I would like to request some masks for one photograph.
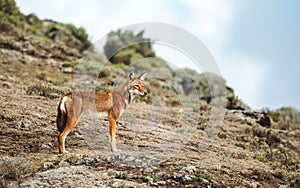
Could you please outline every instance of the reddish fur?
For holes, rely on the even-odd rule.
[[[143,87],[142,81],[146,74],[146,72],[135,79],[129,80],[122,86],[118,89],[112,90],[105,92],[77,92],[69,93],[63,96],[60,101],[58,108],[57,125],[59,132],[60,132],[58,136],[59,152],[62,153],[66,152],[65,150],[64,141],[67,136],[72,130],[76,125],[83,112],[90,111],[97,113],[104,113],[108,115],[109,123],[109,132],[111,140],[111,147],[112,151],[116,151],[115,137],[116,135],[116,121],[120,116],[122,111],[130,104],[132,96],[129,91],[133,86],[138,85],[137,90],[143,95],[147,94]],[[65,111],[61,110],[61,105],[64,105]],[[62,104],[64,97],[67,97],[67,100]]]

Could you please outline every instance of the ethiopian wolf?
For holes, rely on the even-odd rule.
[[[115,139],[116,131],[116,121],[122,114],[134,98],[136,96],[146,96],[147,92],[145,91],[144,86],[142,82],[146,76],[146,72],[142,74],[135,78],[133,72],[131,72],[125,84],[120,87],[116,89],[103,92],[72,92],[62,96],[57,109],[58,113],[57,118],[57,127],[59,131],[58,139],[59,151],[61,153],[65,153],[65,139],[72,130],[76,125],[81,115],[85,112],[91,112],[96,113],[103,116],[104,115],[108,117],[109,125],[109,129],[111,149],[113,152],[117,151],[116,143]]]

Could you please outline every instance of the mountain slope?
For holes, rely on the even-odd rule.
[[[56,120],[56,111],[60,96],[72,89],[77,82],[77,76],[81,70],[91,72],[99,69],[85,66],[82,61],[90,43],[83,29],[52,21],[40,20],[34,15],[27,16],[20,13],[12,0],[1,0],[0,16],[0,186],[5,187],[147,187],[151,186],[174,187],[231,187],[235,186],[248,187],[278,187],[282,185],[297,187],[300,183],[299,159],[300,155],[299,147],[300,141],[299,112],[291,108],[283,108],[276,111],[254,111],[246,107],[234,94],[233,89],[227,87],[227,109],[221,126],[211,126],[208,119],[212,119],[208,88],[205,76],[188,69],[173,70],[160,58],[140,64],[129,61],[129,66],[118,60],[130,57],[144,58],[145,54],[156,56],[150,48],[136,56],[137,49],[125,51],[111,62],[107,62],[101,72],[95,72],[96,80],[84,80],[83,84],[91,86],[100,91],[116,87],[125,80],[128,72],[134,68],[139,71],[155,68],[168,78],[177,80],[171,84],[165,80],[146,80],[145,85],[149,92],[150,97],[136,100],[118,122],[117,143],[122,152],[115,154],[110,152],[107,137],[107,120],[100,120],[92,116],[84,116],[76,128],[67,138],[67,149],[72,153],[65,155],[58,154]],[[191,103],[191,85],[183,80],[194,80],[199,99],[198,103]],[[179,84],[185,96],[179,96],[171,85]],[[89,53],[100,64],[105,62],[105,57]]]

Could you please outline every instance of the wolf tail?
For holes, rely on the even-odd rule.
[[[67,96],[64,96],[61,100],[58,106],[57,111],[58,112],[56,121],[57,125],[57,128],[60,133],[62,133],[64,130],[66,125],[67,119],[67,113],[65,103],[68,98]]]

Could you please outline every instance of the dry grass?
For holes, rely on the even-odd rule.
[[[23,175],[24,175],[30,171],[30,167],[28,163],[25,158],[15,157],[11,157],[5,156],[7,157],[0,158],[0,186],[2,187],[6,187],[7,185],[6,179],[7,180],[15,180],[20,181]]]

